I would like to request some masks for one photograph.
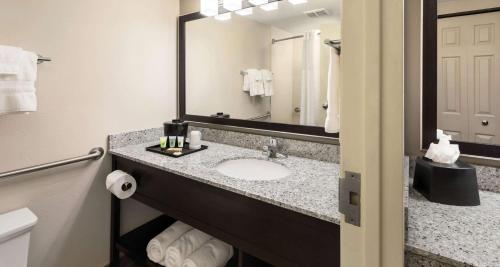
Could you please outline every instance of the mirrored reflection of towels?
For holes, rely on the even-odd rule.
[[[340,129],[340,99],[339,95],[340,65],[340,57],[334,48],[330,48],[330,60],[328,76],[327,98],[328,104],[327,114],[325,122],[325,132],[330,133],[339,133]]]
[[[246,74],[244,77],[244,82],[243,91],[245,91],[249,92],[250,96],[264,95],[264,88],[262,76],[262,72],[260,70],[256,69],[248,69],[246,70]]]
[[[271,96],[274,94],[273,87],[273,74],[270,70],[264,69],[260,71],[262,71],[262,76],[264,91],[264,96]]]
[[[17,74],[13,75],[0,74],[0,115],[9,113],[22,112],[33,112],[37,110],[37,98],[35,92],[35,82],[37,78],[37,64],[38,56],[34,53],[26,51],[22,51],[18,61],[19,61],[19,69]]]

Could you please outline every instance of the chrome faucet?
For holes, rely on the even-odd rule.
[[[266,154],[268,158],[277,158],[280,156],[284,157],[288,157],[284,154],[280,152],[280,151],[282,147],[278,145],[278,143],[276,139],[274,138],[270,138],[269,143],[268,145],[263,146],[263,153],[265,156]]]

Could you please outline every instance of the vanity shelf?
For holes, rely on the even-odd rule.
[[[189,178],[122,157],[113,155],[112,162],[114,171],[118,169],[128,173],[136,178],[138,186],[132,198],[161,212],[167,217],[182,221],[235,247],[244,253],[238,253],[239,266],[247,267],[276,266],[299,267],[331,267],[340,266],[340,229],[339,225],[306,215],[272,204]],[[119,198],[112,197],[111,206],[111,267],[123,266],[119,263],[119,250],[146,267],[157,266],[146,259],[145,248],[149,240],[175,220],[171,219],[160,219],[146,224],[123,236],[119,236],[121,206]],[[252,264],[245,265],[245,261]]]
[[[152,262],[147,258],[146,249],[148,242],[158,234],[176,221],[176,220],[164,215],[163,215],[135,229],[120,237],[116,245],[121,252],[129,259],[133,262],[133,267],[161,267],[162,265]],[[238,258],[239,254],[237,250],[235,250],[235,254],[225,267],[238,267]],[[130,264],[123,260],[124,264],[119,266],[130,266]]]

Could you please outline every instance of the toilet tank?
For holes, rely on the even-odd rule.
[[[27,208],[24,208],[2,214],[0,214],[0,267],[26,267],[27,265],[28,254],[30,238],[30,232],[38,220],[37,216]]]

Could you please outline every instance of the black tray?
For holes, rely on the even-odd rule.
[[[204,150],[208,148],[209,147],[205,145],[201,145],[201,148],[197,149],[189,149],[189,143],[185,143],[181,155],[174,155],[175,152],[160,148],[160,144],[148,147],[145,149],[148,151],[164,155],[172,157],[177,158],[191,154],[200,151]]]

